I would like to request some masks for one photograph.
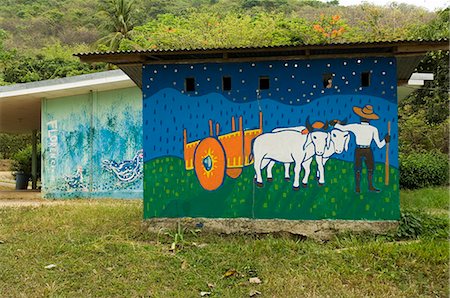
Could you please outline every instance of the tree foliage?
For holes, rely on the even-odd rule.
[[[21,54],[16,51],[12,52],[8,58],[3,61],[2,70],[2,76],[3,84],[19,83],[23,83],[42,80],[59,78],[101,71],[106,69],[106,65],[102,63],[90,65],[80,62],[77,58],[72,56],[73,47],[68,47],[57,43],[52,45],[45,47],[38,53]],[[77,47],[76,49],[80,51],[86,47]]]
[[[218,12],[194,12],[184,17],[180,17],[170,14],[161,15],[156,19],[142,26],[136,27],[132,40],[136,44],[142,48],[156,49],[191,48],[241,47],[248,46],[282,45],[299,43],[305,41],[313,32],[311,27],[301,19],[286,20],[285,16],[280,13],[269,13],[261,12],[251,16],[246,14],[232,13],[222,14]],[[131,46],[126,43],[120,48],[127,49]]]
[[[134,0],[106,0],[104,10],[101,11],[106,14],[106,21],[104,24],[104,28],[110,33],[99,40],[99,44],[106,44],[109,50],[115,51],[119,49],[121,41],[126,40],[131,40],[132,32],[134,25],[134,12],[133,8]]]
[[[8,159],[12,158],[13,155],[26,146],[26,144],[31,144],[32,138],[31,139],[31,134],[12,134],[0,133],[0,158]]]
[[[449,37],[449,8],[436,12],[405,4],[392,3],[386,6],[377,6],[366,3],[344,7],[335,0],[324,2],[315,0],[75,0],[2,0],[0,6],[0,85],[49,79],[106,70],[107,66],[103,64],[86,65],[81,63],[71,54],[95,50],[162,49],[266,46],[327,43],[332,42],[355,42],[409,39],[436,39]],[[399,103],[400,149],[402,153],[419,152],[437,148],[444,153],[448,152],[449,52],[435,52],[428,54],[418,67],[417,71],[434,73],[435,79]]]

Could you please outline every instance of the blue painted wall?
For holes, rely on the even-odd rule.
[[[145,176],[144,187],[144,217],[237,217],[303,219],[397,219],[399,215],[398,182],[398,146],[396,62],[394,58],[373,57],[373,58],[230,63],[181,64],[175,65],[146,65],[143,69],[143,116]],[[389,151],[389,170],[391,179],[388,186],[384,186],[384,163],[386,156],[386,148],[379,149],[371,143],[376,165],[374,180],[381,193],[367,192],[367,170],[363,168],[362,193],[355,193],[354,161],[355,157],[355,136],[351,137],[348,150],[342,154],[334,155],[327,165],[327,180],[324,186],[318,186],[312,176],[306,188],[299,191],[292,191],[292,182],[284,182],[282,165],[275,165],[274,183],[265,183],[263,188],[255,187],[253,180],[255,173],[252,165],[243,167],[243,173],[236,179],[225,177],[220,187],[212,191],[204,189],[200,184],[198,173],[185,167],[184,159],[183,130],[186,129],[188,142],[204,139],[210,135],[208,121],[220,124],[220,135],[231,132],[231,118],[243,116],[243,130],[254,129],[259,126],[259,112],[263,113],[263,133],[269,133],[273,128],[305,125],[307,117],[312,122],[336,119],[345,120],[349,123],[358,123],[360,118],[353,111],[353,107],[363,107],[370,104],[381,119],[370,122],[378,129],[380,140],[386,135],[388,120],[391,124],[391,139]],[[270,89],[257,92],[259,76],[269,76]],[[231,76],[232,87],[230,91],[222,91],[222,76]],[[333,88],[323,88],[323,74],[333,74]],[[185,87],[185,78],[195,78],[195,91],[186,92]],[[361,74],[365,72],[370,72],[370,85],[366,87],[361,86]]]
[[[42,104],[42,162],[43,166],[42,181],[44,196],[58,198],[96,197],[131,198],[142,198],[143,167],[142,158],[142,99],[140,90],[136,88],[127,88],[110,91],[94,92],[89,94],[60,98],[44,100]]]

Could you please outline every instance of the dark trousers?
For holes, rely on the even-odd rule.
[[[356,148],[355,151],[355,161],[354,166],[355,168],[355,172],[361,172],[362,170],[362,162],[364,158],[365,162],[368,171],[372,172],[374,169],[374,161],[372,149],[370,147],[368,148]]]

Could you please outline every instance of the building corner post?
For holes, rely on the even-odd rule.
[[[35,129],[33,130],[32,131],[32,164],[31,173],[32,185],[32,189],[36,189],[37,187],[37,130]]]

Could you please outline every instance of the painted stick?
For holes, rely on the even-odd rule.
[[[213,124],[212,120],[209,120],[209,133],[212,138],[213,135]]]
[[[389,185],[389,146],[390,142],[389,142],[387,143],[386,144],[386,151],[385,168],[385,184],[386,186]],[[388,132],[389,137],[390,135],[390,121],[388,121],[387,125],[389,126],[387,128]]]

